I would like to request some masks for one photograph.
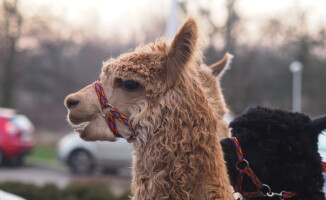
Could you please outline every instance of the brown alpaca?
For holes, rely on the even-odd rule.
[[[229,111],[225,102],[224,97],[221,90],[220,83],[220,79],[224,73],[229,67],[233,57],[233,55],[226,53],[223,58],[223,59],[214,64],[207,67],[206,65],[202,65],[199,71],[200,79],[202,80],[202,84],[206,92],[207,97],[213,108],[213,112],[219,120],[220,124],[219,126],[220,130],[217,132],[220,139],[224,139],[225,138],[230,137],[230,132],[228,126],[228,122],[223,119],[224,115],[228,113]]]
[[[209,100],[201,81],[197,64],[200,59],[200,54],[197,43],[198,33],[196,22],[190,17],[178,32],[172,43],[168,45],[165,41],[160,40],[153,44],[138,47],[134,52],[124,54],[115,59],[110,60],[104,64],[100,77],[104,90],[109,102],[122,113],[129,117],[133,122],[133,128],[138,134],[133,142],[134,146],[132,190],[132,199],[139,200],[165,199],[170,200],[209,200],[213,199],[232,200],[232,195],[222,150],[216,133],[221,129],[222,119],[217,117],[214,113],[213,103]],[[101,114],[107,114],[108,110],[102,109],[93,87],[89,85],[78,92],[70,95],[65,100],[65,105],[69,109],[68,120],[76,129],[82,138],[89,141],[100,140],[113,141],[117,139],[112,133]],[[120,121],[116,120],[117,127],[122,137],[128,138],[132,131]]]

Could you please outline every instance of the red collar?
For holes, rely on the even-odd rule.
[[[131,130],[131,134],[127,140],[128,142],[132,142],[135,138],[136,137],[136,133],[133,128],[132,125],[132,120],[129,120],[129,118],[120,112],[109,103],[106,97],[102,86],[100,81],[93,82],[93,86],[95,90],[101,105],[102,109],[106,108],[110,108],[109,114],[106,115],[102,113],[102,116],[105,117],[109,127],[115,136],[118,137],[123,138],[123,137],[119,132],[116,125],[114,118],[116,118],[124,124]]]
[[[235,192],[239,192],[242,196],[246,198],[261,197],[273,197],[275,196],[280,198],[281,200],[286,198],[290,198],[295,196],[298,194],[295,192],[289,192],[283,191],[279,193],[275,193],[271,191],[271,189],[267,184],[263,184],[252,170],[249,165],[249,162],[245,159],[244,158],[243,153],[238,140],[236,137],[231,137],[231,138],[234,142],[236,146],[237,159],[237,163],[236,167],[239,172],[239,176],[237,182],[237,183],[234,187]],[[257,191],[253,192],[247,192],[243,191],[242,182],[243,182],[244,174],[245,174],[250,178],[257,188]]]

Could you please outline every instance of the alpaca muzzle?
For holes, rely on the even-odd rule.
[[[274,193],[268,185],[261,182],[257,176],[250,167],[248,161],[244,158],[243,153],[238,140],[236,137],[231,137],[233,138],[230,138],[234,143],[236,147],[237,161],[236,167],[239,172],[239,176],[236,184],[234,187],[234,191],[240,193],[243,197],[247,198],[262,197],[279,197],[280,200],[293,197],[299,195],[295,192],[292,192],[282,191],[279,193]],[[242,185],[244,177],[245,173],[251,180],[255,185],[257,187],[257,191],[251,192],[247,192],[243,191],[243,185]]]
[[[136,137],[136,133],[132,126],[132,121],[126,116],[120,112],[109,103],[107,99],[100,81],[93,82],[93,86],[95,90],[101,105],[102,109],[102,116],[105,118],[110,129],[116,137],[118,137],[123,138],[123,137],[119,132],[116,124],[114,118],[116,118],[125,125],[131,130],[131,134],[130,135],[127,139],[128,142],[132,142],[135,138]],[[103,110],[107,108],[109,108],[109,110],[108,114],[104,114]]]

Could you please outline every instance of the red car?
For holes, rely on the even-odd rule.
[[[12,165],[19,165],[23,164],[24,158],[31,151],[34,146],[34,136],[33,138],[34,127],[30,121],[26,116],[20,114],[16,114],[15,110],[0,108],[0,164],[7,162]]]

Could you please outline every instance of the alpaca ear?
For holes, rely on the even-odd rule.
[[[321,116],[317,118],[316,118],[310,122],[311,124],[314,128],[316,132],[316,134],[318,134],[322,132],[324,130],[326,130],[326,115],[322,116]]]
[[[222,59],[216,63],[213,64],[208,67],[211,69],[212,69],[212,73],[215,77],[220,78],[224,75],[225,71],[230,68],[230,65],[234,56],[232,54],[226,53]]]
[[[172,84],[179,74],[185,67],[188,62],[192,59],[197,47],[198,31],[196,22],[193,18],[189,18],[182,26],[179,30],[171,44],[167,52],[167,61],[166,65],[167,75],[168,84]]]

